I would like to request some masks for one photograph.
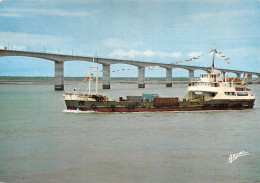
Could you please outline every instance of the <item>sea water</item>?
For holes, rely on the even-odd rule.
[[[166,112],[120,113],[78,112],[67,112],[63,98],[63,91],[54,91],[53,82],[43,82],[33,81],[28,83],[22,82],[0,84],[0,182],[73,182],[108,183],[165,182],[230,182],[260,182],[260,85],[250,85],[256,97],[255,107],[251,110],[227,111]],[[110,97],[116,99],[120,96],[133,95],[142,95],[142,93],[155,93],[167,97],[180,97],[184,95],[188,84],[181,84],[175,85],[171,88],[166,88],[163,83],[147,84],[145,89],[138,89],[137,84],[113,82],[110,90],[100,90],[99,93],[105,93]],[[71,91],[79,82],[65,81],[65,91]],[[239,153],[243,151],[249,153],[234,160],[229,162],[230,155]]]

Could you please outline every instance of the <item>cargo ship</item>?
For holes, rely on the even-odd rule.
[[[209,110],[237,110],[250,109],[254,107],[255,98],[250,89],[244,80],[237,78],[228,78],[227,73],[223,77],[221,71],[214,68],[214,62],[215,48],[214,52],[211,70],[207,73],[201,73],[198,81],[189,81],[187,92],[183,97],[166,97],[168,98],[161,97],[157,94],[142,94],[142,96],[132,96],[120,97],[116,100],[111,99],[104,95],[98,93],[98,67],[91,67],[89,71],[89,76],[83,81],[88,83],[88,93],[79,93],[76,89],[71,93],[65,93],[63,96],[68,110],[92,111],[105,112],[123,112],[166,111],[186,111]],[[94,80],[96,83],[96,92],[91,94],[91,84]],[[96,74],[95,77],[91,70],[94,70]]]

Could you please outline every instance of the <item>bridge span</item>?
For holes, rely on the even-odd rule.
[[[103,89],[110,89],[110,66],[113,64],[124,64],[133,65],[138,67],[138,88],[145,88],[145,67],[154,66],[159,66],[166,69],[166,87],[172,87],[172,70],[175,68],[180,68],[185,69],[189,71],[189,80],[194,80],[194,70],[203,70],[207,72],[212,68],[208,67],[202,67],[182,65],[170,64],[165,63],[145,62],[130,60],[114,59],[93,57],[79,56],[59,54],[45,53],[38,52],[20,51],[14,50],[0,49],[0,57],[9,56],[19,56],[39,58],[55,62],[55,90],[64,90],[64,62],[69,61],[85,61],[92,62],[94,58],[94,63],[102,64],[103,68]],[[237,74],[237,78],[240,78],[241,74],[245,72],[249,75],[248,83],[252,83],[252,75],[258,76],[258,80],[257,83],[260,83],[260,73],[256,72],[243,71],[226,69],[216,68],[224,73],[229,72]]]

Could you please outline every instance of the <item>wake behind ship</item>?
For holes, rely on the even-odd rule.
[[[176,97],[171,97],[165,98],[161,97],[157,94],[144,94],[141,96],[128,96],[125,98],[121,97],[117,100],[111,99],[104,95],[99,95],[97,85],[98,81],[98,77],[97,75],[98,71],[96,67],[90,68],[88,77],[83,81],[88,81],[89,85],[89,93],[78,93],[75,91],[72,93],[64,93],[64,99],[68,110],[92,111],[105,112],[131,112],[154,111],[185,111],[208,110],[235,110],[250,109],[254,107],[255,98],[252,94],[250,89],[243,79],[235,78],[227,78],[227,74],[223,78],[220,70],[214,69],[214,55],[211,71],[207,73],[200,74],[200,79],[197,81],[191,81],[189,84],[186,95],[180,98]],[[91,82],[95,80],[96,82],[96,93],[91,94]],[[93,73],[90,71],[94,69],[96,72],[96,77],[93,77]]]

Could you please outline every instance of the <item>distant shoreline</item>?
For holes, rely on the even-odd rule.
[[[0,76],[0,80],[33,80],[43,80],[54,79],[54,77],[50,77],[32,76]],[[136,80],[139,78],[137,77],[111,77],[111,80]],[[165,77],[147,77],[144,79],[149,80],[159,80],[164,81],[165,79]],[[86,77],[64,77],[65,80],[82,80]],[[188,81],[188,77],[174,77],[171,79],[178,81]],[[98,77],[100,78],[98,79],[102,81],[102,77]]]
[[[6,84],[31,85],[44,84],[42,85],[54,84],[54,77],[34,77],[14,76],[0,76],[0,84]],[[136,77],[111,77],[111,83],[120,83],[137,84],[138,82],[138,78]],[[146,77],[144,82],[151,84],[165,84],[166,80],[166,78],[160,77]],[[84,77],[64,77],[64,82],[80,82],[84,80]],[[188,83],[188,78],[182,77],[177,77],[179,78],[174,78],[172,79],[174,84],[179,84]],[[99,78],[100,84],[102,81],[102,77]]]

